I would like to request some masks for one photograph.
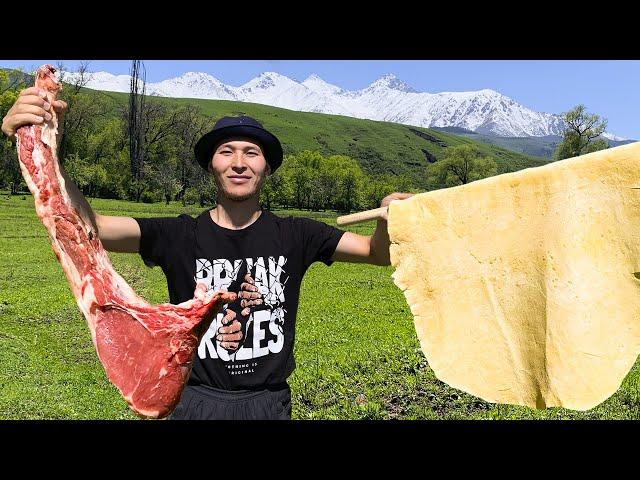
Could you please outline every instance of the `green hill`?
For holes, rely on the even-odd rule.
[[[550,159],[525,154],[463,136],[431,129],[329,114],[301,112],[258,104],[220,100],[182,99],[159,97],[147,97],[170,107],[190,104],[198,106],[204,114],[211,117],[211,125],[222,116],[243,114],[255,117],[281,140],[285,155],[307,150],[318,150],[324,155],[347,155],[357,160],[366,173],[375,175],[384,174],[409,175],[419,188],[425,187],[425,166],[442,158],[445,148],[463,144],[472,145],[485,155],[494,157],[498,165],[498,174],[546,164]],[[129,94],[82,89],[88,94],[110,99],[113,107],[106,115],[118,115],[119,110],[127,104]],[[28,77],[25,73],[13,72]]]
[[[424,167],[442,157],[444,150],[448,147],[464,144],[473,145],[484,154],[495,158],[502,173],[548,164],[548,159],[523,154],[460,136],[425,128],[409,126],[393,123],[359,119],[344,116],[294,111],[265,105],[221,100],[183,99],[151,97],[155,101],[171,106],[190,104],[199,106],[203,113],[211,117],[213,122],[224,115],[248,115],[256,118],[281,140],[286,155],[306,150],[318,150],[324,155],[347,155],[357,160],[365,172],[371,174],[408,174],[422,187],[424,179]],[[99,94],[111,97],[116,104],[124,105],[129,97],[124,93],[100,92]]]

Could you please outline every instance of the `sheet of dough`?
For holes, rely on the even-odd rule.
[[[618,389],[640,353],[640,281],[634,274],[640,275],[640,189],[629,188],[640,183],[640,141],[535,168],[490,178],[457,187],[424,193],[389,204],[390,251],[394,283],[403,290],[412,312],[421,347],[436,376],[447,384],[491,402],[525,405],[534,408],[561,406],[576,410],[587,410],[604,401]]]

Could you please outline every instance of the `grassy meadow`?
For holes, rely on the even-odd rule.
[[[290,379],[293,395],[293,419],[640,419],[640,361],[635,365],[616,394],[594,409],[583,413],[555,408],[537,411],[522,407],[491,404],[448,386],[437,380],[420,350],[410,311],[402,293],[391,281],[392,267],[337,263],[329,267],[317,262],[309,270],[303,281],[298,315],[295,352],[298,367]],[[84,319],[78,309],[61,268],[52,251],[44,227],[36,216],[31,195],[9,196],[0,195],[0,419],[137,419],[115,387],[110,384],[97,357]],[[164,275],[159,268],[148,269],[137,254],[109,254],[115,267],[139,295],[154,303],[169,301]],[[90,201],[95,210],[104,214],[134,216],[168,216],[182,213],[197,214],[203,210],[196,206],[151,204],[95,199]],[[305,215],[335,225],[336,214],[287,210],[273,212],[279,215]],[[346,228],[361,234],[371,234],[375,225],[371,222]]]

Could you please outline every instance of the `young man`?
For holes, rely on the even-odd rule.
[[[197,282],[205,282],[210,289],[224,288],[239,292],[238,300],[222,310],[202,338],[188,383],[170,419],[291,419],[291,394],[286,380],[295,368],[293,353],[296,314],[301,281],[309,266],[317,260],[329,266],[335,261],[370,263],[376,265],[390,265],[386,216],[380,219],[372,236],[357,235],[308,218],[292,217],[281,218],[262,208],[259,202],[260,190],[267,176],[282,164],[283,152],[279,140],[254,119],[246,117],[223,117],[195,146],[195,156],[200,165],[214,176],[218,189],[217,206],[194,218],[188,215],[160,218],[139,218],[106,216],[93,212],[79,190],[63,172],[72,201],[93,219],[101,241],[108,251],[139,253],[148,266],[159,265],[166,275],[171,303],[178,303],[191,299]],[[24,90],[3,120],[2,131],[11,138],[21,125],[43,123],[52,107],[62,114],[66,105],[61,100],[50,106],[35,87]],[[387,206],[392,200],[408,198],[411,194],[395,193],[384,198],[380,206]]]

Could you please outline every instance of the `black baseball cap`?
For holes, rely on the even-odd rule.
[[[199,139],[194,148],[196,159],[203,169],[207,170],[212,157],[214,148],[222,141],[227,138],[236,137],[246,137],[257,140],[261,145],[263,149],[266,161],[270,165],[272,174],[282,164],[283,158],[283,152],[281,144],[277,137],[268,131],[256,120],[247,116],[241,116],[233,117],[223,117],[217,121],[212,130]]]

